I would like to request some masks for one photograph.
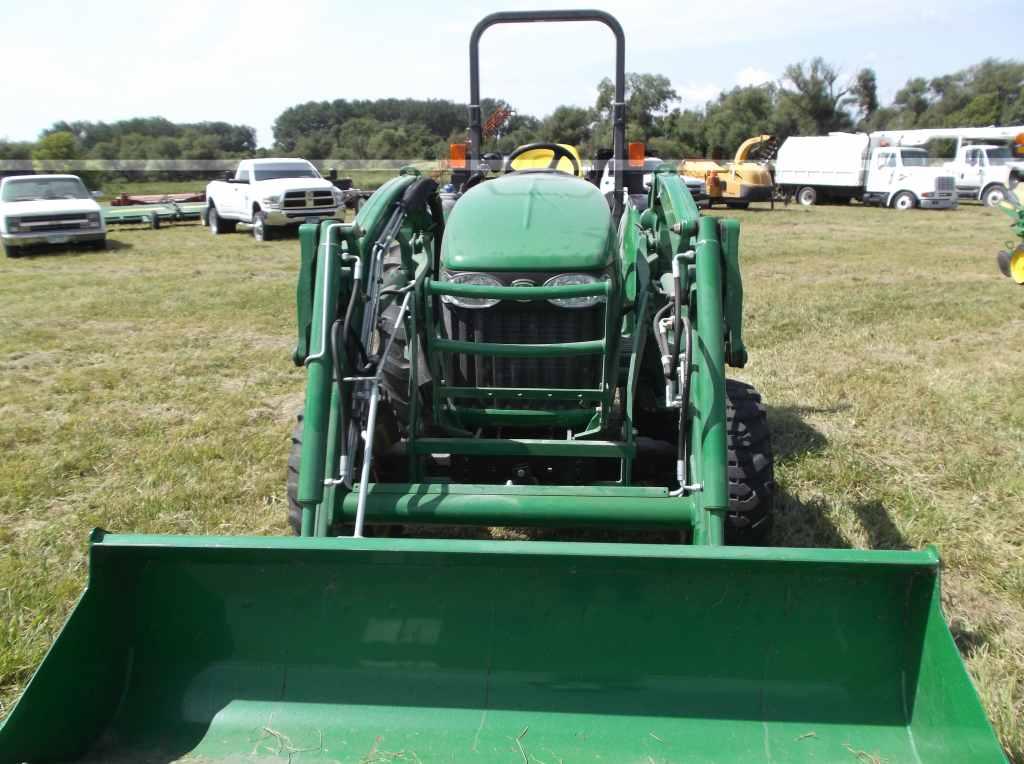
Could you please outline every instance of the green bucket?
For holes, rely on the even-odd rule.
[[[858,762],[987,762],[1004,760],[940,612],[936,553],[724,548],[661,545],[433,540],[119,536],[94,534],[89,587],[22,698],[0,730],[0,762],[98,761],[455,762]]]

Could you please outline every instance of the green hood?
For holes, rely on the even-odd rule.
[[[484,182],[467,192],[453,208],[447,221],[442,249],[442,264],[451,271],[585,271],[602,269],[612,261],[614,239],[610,212],[606,199],[594,185],[581,179],[561,173],[525,171]]]

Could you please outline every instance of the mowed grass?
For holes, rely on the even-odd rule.
[[[1011,759],[1024,763],[1024,411],[1015,404],[1024,362],[1024,292],[997,272],[993,255],[1009,235],[1005,216],[967,204],[954,212],[907,212],[844,207],[756,209],[741,213],[749,367],[736,375],[755,383],[768,401],[777,454],[778,512],[773,544],[913,549],[935,542],[944,554],[944,606],[968,667]],[[204,227],[114,230],[110,252],[43,255],[0,262],[0,699],[7,710],[38,664],[85,583],[87,534],[95,525],[118,531],[202,534],[285,534],[284,472],[290,427],[302,399],[303,373],[292,365],[296,239],[258,245],[244,232],[215,239]]]

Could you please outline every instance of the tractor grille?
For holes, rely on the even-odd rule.
[[[285,193],[282,204],[283,208],[287,210],[326,207],[335,207],[334,198],[330,189],[319,189],[307,191],[290,191]]]
[[[542,344],[596,340],[604,336],[604,305],[583,309],[565,309],[541,302],[521,303],[503,302],[490,309],[467,309],[445,304],[445,323],[451,339],[476,342]],[[499,358],[453,354],[451,372],[456,385],[483,387],[564,388],[598,388],[601,382],[602,360],[601,355],[548,358]]]
[[[75,231],[90,227],[86,213],[71,213],[67,214],[50,214],[43,216],[28,216],[19,218],[19,226],[23,229],[34,232],[63,231]]]
[[[935,190],[938,192],[950,192],[954,191],[955,185],[955,179],[951,176],[940,176],[936,178],[935,185]]]

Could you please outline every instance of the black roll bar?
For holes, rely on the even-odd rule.
[[[481,117],[479,71],[479,42],[482,35],[489,27],[499,24],[515,23],[595,21],[604,24],[614,33],[616,42],[614,99],[612,112],[613,130],[613,168],[615,184],[613,210],[616,220],[622,212],[623,178],[623,166],[625,162],[625,53],[624,32],[619,22],[610,14],[600,10],[579,9],[574,10],[522,11],[497,12],[486,16],[474,27],[470,40],[470,97],[469,110],[470,172],[479,171],[480,153],[483,139]]]

